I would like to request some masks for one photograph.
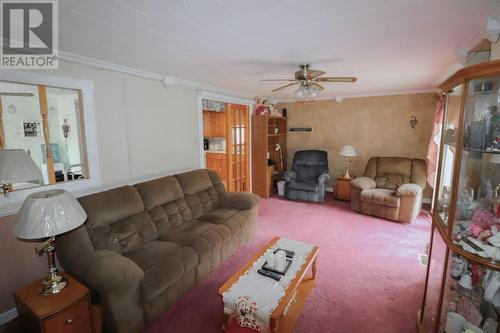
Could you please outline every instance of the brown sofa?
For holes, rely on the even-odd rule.
[[[426,185],[426,164],[424,160],[416,159],[393,157],[372,157],[369,160],[365,169],[364,177],[360,177],[355,179],[350,182],[351,190],[351,206],[353,210],[360,212],[364,214],[376,216],[400,222],[412,222],[419,214],[421,210],[423,190]]]
[[[255,232],[257,221],[258,197],[249,193],[227,193],[215,172],[203,169],[157,179],[132,186],[125,186],[86,196],[78,199],[88,215],[86,223],[76,230],[57,238],[57,256],[62,267],[90,287],[98,300],[104,307],[104,323],[106,332],[139,332],[149,323],[156,319],[186,292],[215,269],[241,246],[247,242]]]

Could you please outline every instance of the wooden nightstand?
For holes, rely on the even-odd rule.
[[[342,177],[337,177],[337,179],[335,189],[335,199],[339,200],[350,201],[350,181],[354,179],[354,177],[349,178],[351,179],[346,179]]]
[[[68,280],[68,285],[60,293],[47,296],[40,295],[38,291],[40,287],[41,280],[32,283],[16,291],[13,296],[15,300],[22,332],[36,332],[51,333],[56,332],[73,333],[89,333],[96,332],[93,326],[92,319],[91,303],[89,289],[64,272],[60,274]]]

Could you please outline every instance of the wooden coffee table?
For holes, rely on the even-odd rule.
[[[309,295],[315,285],[316,277],[316,262],[319,249],[316,245],[310,253],[301,269],[296,275],[285,292],[285,294],[276,308],[272,313],[270,319],[270,332],[275,333],[284,333],[291,332],[295,324],[299,317]],[[275,237],[219,288],[218,293],[222,296],[253,264],[260,257],[280,239],[280,237]],[[228,327],[230,322],[233,319],[226,314],[223,327],[224,331]]]

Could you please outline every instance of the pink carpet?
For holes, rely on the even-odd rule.
[[[275,235],[283,236],[316,244],[320,247],[317,286],[312,292],[293,332],[397,333],[416,332],[416,315],[422,299],[426,269],[419,264],[418,253],[424,253],[430,233],[430,215],[424,211],[413,224],[400,224],[351,212],[349,203],[335,201],[329,195],[325,204],[293,202],[274,197],[266,200],[261,200],[258,229],[255,238],[230,258],[213,273],[187,294],[156,322],[146,329],[147,333],[166,332],[199,333],[222,332],[222,304],[216,289]]]

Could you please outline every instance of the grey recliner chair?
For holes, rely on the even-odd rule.
[[[304,151],[297,151],[294,156],[293,161],[292,170],[284,173],[285,186],[285,190],[284,194],[287,199],[312,201],[317,202],[324,202],[326,183],[330,180],[328,165],[328,156],[326,151],[312,150],[306,150]]]

